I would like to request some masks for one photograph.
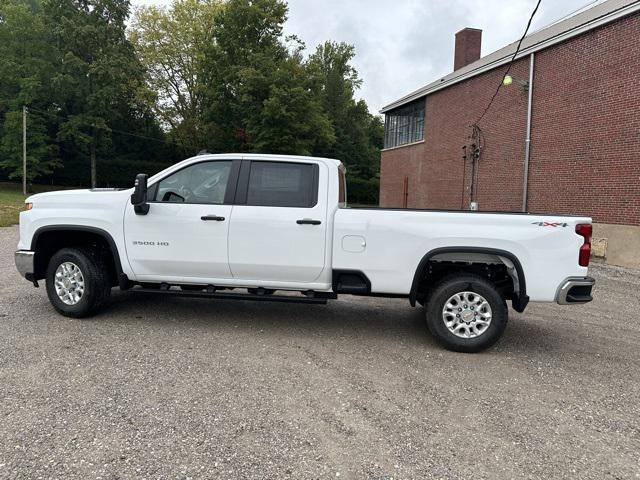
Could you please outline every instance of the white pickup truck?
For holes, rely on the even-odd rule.
[[[65,316],[82,317],[93,313],[103,304],[113,286],[140,292],[202,297],[323,303],[342,294],[407,298],[413,307],[417,302],[425,307],[427,327],[446,348],[473,353],[492,345],[502,334],[507,324],[507,299],[518,313],[531,301],[578,304],[590,301],[594,280],[587,276],[591,238],[591,218],[548,215],[348,207],[346,201],[345,170],[340,161],[320,158],[249,154],[203,155],[182,161],[151,177],[138,174],[133,190],[74,190],[37,194],[26,199],[26,210],[20,214],[20,238],[15,260],[19,272],[36,286],[45,278],[48,296],[55,309]]]

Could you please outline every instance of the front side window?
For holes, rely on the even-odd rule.
[[[387,113],[385,117],[385,125],[384,148],[391,148],[402,145],[417,142],[424,139],[425,103],[425,99],[421,99],[417,101],[401,107]]]
[[[232,161],[214,161],[210,162],[203,162],[188,166],[170,175],[159,182],[155,194],[155,201],[166,203],[219,204],[223,204],[232,165]]]
[[[253,161],[250,169],[246,204],[256,206],[297,207],[308,208],[314,206],[317,202],[317,188],[318,168],[317,164],[307,164],[283,162],[271,162]]]

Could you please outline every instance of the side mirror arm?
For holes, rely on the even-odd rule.
[[[145,215],[149,212],[150,206],[148,203],[144,203],[146,204],[139,205],[135,205],[134,208],[134,212],[138,215]]]

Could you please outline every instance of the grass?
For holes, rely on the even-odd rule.
[[[17,224],[19,219],[19,214],[24,208],[24,201],[30,194],[26,196],[22,194],[22,185],[8,182],[0,182],[0,228]],[[32,189],[34,193],[61,189],[69,187],[61,187],[37,185],[33,185]]]
[[[26,197],[23,195],[20,188],[14,189],[7,188],[4,184],[0,186],[0,227],[4,227],[16,224],[18,223],[19,216],[19,212],[24,209],[24,201]]]

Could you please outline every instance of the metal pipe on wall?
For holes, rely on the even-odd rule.
[[[534,70],[534,53],[530,53],[529,75],[528,86],[528,97],[527,116],[524,160],[523,173],[523,188],[522,209],[523,213],[527,211],[528,203],[528,187],[529,167],[530,153],[531,135],[532,113],[533,88]]]

